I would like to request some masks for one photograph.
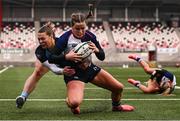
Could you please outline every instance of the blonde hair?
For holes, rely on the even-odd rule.
[[[160,92],[162,95],[166,95],[171,94],[174,89],[174,87],[171,87],[169,83],[170,82],[164,82],[160,84]]]
[[[85,14],[84,14],[80,12],[76,12],[78,13],[73,13],[71,16],[71,26],[74,26],[74,24],[84,22],[86,22],[86,18]]]

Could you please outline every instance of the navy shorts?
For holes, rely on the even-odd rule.
[[[74,75],[70,76],[68,76],[64,75],[64,79],[66,84],[70,81],[74,80],[78,80],[83,82],[86,83],[87,83],[93,80],[96,75],[100,72],[101,68],[91,63],[88,67],[84,70],[80,68],[75,69],[76,73]]]

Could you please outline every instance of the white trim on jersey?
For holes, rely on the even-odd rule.
[[[50,64],[47,59],[46,61],[42,63],[42,64],[52,71],[54,73],[57,75],[59,75],[63,74],[63,70],[65,70],[63,68],[59,68],[58,66],[54,64]]]
[[[177,85],[176,84],[176,78],[174,74],[173,81],[173,86]]]

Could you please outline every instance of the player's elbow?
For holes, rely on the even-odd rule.
[[[104,61],[105,57],[98,60]]]
[[[105,55],[101,55],[98,59],[102,61],[104,61],[105,57]]]
[[[100,50],[99,53],[95,53],[98,59],[102,61],[105,59],[105,54],[103,50]]]

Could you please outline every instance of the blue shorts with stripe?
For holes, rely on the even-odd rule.
[[[70,76],[68,76],[64,75],[64,79],[66,84],[71,81],[74,80],[81,81],[85,83],[87,83],[93,80],[98,73],[100,72],[101,68],[97,66],[92,63],[85,69],[86,70],[79,68],[75,69],[76,73],[74,75]]]

